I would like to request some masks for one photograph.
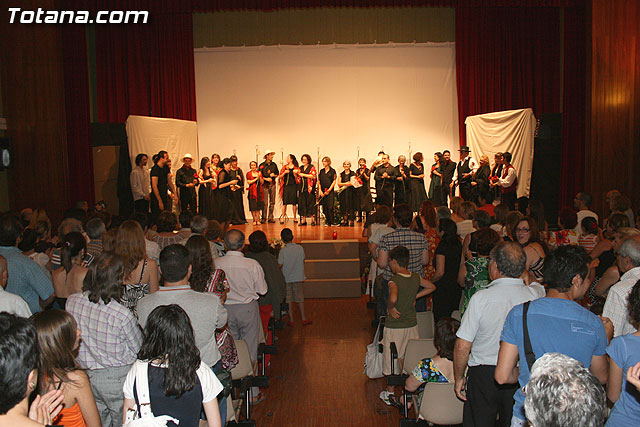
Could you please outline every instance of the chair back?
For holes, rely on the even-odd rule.
[[[461,312],[460,310],[456,310],[452,312],[451,317],[456,320],[461,321],[461,316],[462,318]]]
[[[426,383],[421,402],[419,414],[419,418],[424,420],[431,424],[440,425],[455,425],[463,423],[463,402],[459,400],[455,394],[453,383]]]
[[[410,339],[405,350],[402,373],[407,374],[411,373],[418,363],[422,359],[434,356],[437,352],[437,351],[433,343],[433,339]]]
[[[248,376],[253,376],[253,368],[247,344],[244,340],[235,340],[235,344],[238,356],[238,363],[231,371],[232,379],[236,380],[244,378]]]
[[[419,338],[424,339],[434,338],[434,317],[432,311],[428,311],[426,312],[416,312]]]

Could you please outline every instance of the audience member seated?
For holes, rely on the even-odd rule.
[[[0,312],[0,390],[0,425],[16,427],[35,427],[50,426],[61,410],[64,396],[60,390],[51,391],[43,396],[37,395],[30,406],[30,398],[38,380],[38,359],[39,355],[37,333],[32,321],[6,312]]]
[[[548,242],[550,238],[550,233],[547,221],[546,220],[544,206],[542,202],[538,200],[533,199],[529,201],[527,210],[528,216],[534,219],[537,225],[543,242]]]
[[[81,332],[81,341],[77,360],[79,365],[88,375],[101,419],[104,427],[121,427],[123,402],[122,385],[132,364],[135,360],[142,341],[142,334],[137,324],[137,320],[130,310],[120,304],[124,267],[120,257],[111,252],[104,252],[91,263],[84,281],[83,292],[71,295],[67,300],[66,309],[74,317]]]
[[[518,211],[508,211],[505,217],[505,224],[503,232],[503,237],[504,241],[511,242],[517,242],[517,237],[515,234],[515,230],[520,222],[525,217]]]
[[[284,301],[286,293],[285,279],[275,256],[268,251],[269,246],[267,238],[263,231],[257,230],[252,233],[249,237],[249,242],[248,251],[244,256],[255,260],[259,263],[263,270],[268,289],[266,294],[260,296],[258,301],[262,326],[265,332],[266,340],[266,344],[272,344],[272,340],[271,331],[268,330],[268,323],[271,317],[278,320],[281,319],[281,305]]]
[[[178,218],[180,229],[178,232],[187,238],[193,233],[191,229],[191,223],[195,215],[190,211],[181,211]]]
[[[520,244],[526,254],[527,262],[526,266],[529,273],[529,279],[543,284],[544,278],[543,271],[544,261],[548,251],[546,244],[541,240],[537,224],[531,217],[525,217],[518,222],[514,231],[517,243]]]
[[[622,214],[612,214],[608,219],[603,233],[603,237],[593,250],[592,250],[590,255],[593,259],[598,258],[599,262],[598,266],[596,269],[596,279],[602,277],[605,272],[613,265],[616,260],[616,256],[614,252],[615,243],[614,242],[616,235],[621,228],[629,227],[628,218]]]
[[[45,253],[36,251],[36,246],[38,242],[38,234],[33,229],[27,228],[23,232],[18,247],[23,254],[33,260],[37,264],[39,265],[47,277],[51,278],[51,271],[47,270],[50,260],[49,256]]]
[[[404,388],[413,393],[420,389],[417,401],[419,406],[422,399],[423,385],[426,383],[436,382],[441,383],[454,383],[453,355],[456,338],[456,334],[461,322],[451,318],[443,318],[435,325],[434,338],[434,345],[437,350],[437,354],[432,357],[423,358],[416,366],[405,381]],[[416,412],[420,411],[418,406]]]
[[[102,236],[106,230],[106,226],[100,218],[91,218],[85,225],[85,229],[86,233],[89,238],[89,242],[87,244],[87,253],[94,257],[98,256],[103,250]]]
[[[205,235],[210,244],[213,258],[218,258],[224,256],[226,252],[225,250],[224,243],[222,240],[222,225],[216,220],[209,220],[208,225],[207,231]]]
[[[123,290],[121,300],[121,304],[130,309],[135,315],[138,301],[146,295],[156,292],[159,286],[158,271],[158,264],[146,255],[146,246],[142,228],[136,221],[128,220],[123,223],[119,228],[116,237],[115,248],[114,252],[121,257],[124,267],[124,273]]]
[[[609,357],[609,373],[607,385],[607,393],[609,400],[615,403],[606,425],[615,426],[635,426],[640,425],[640,392],[634,388],[628,386],[625,374],[633,368],[640,360],[640,332],[637,328],[640,324],[640,280],[638,280],[633,287],[628,299],[628,311],[631,322],[636,330],[632,333],[614,338],[607,350]]]
[[[77,232],[67,233],[62,241],[61,254],[61,267],[54,271],[52,275],[53,285],[56,297],[55,308],[64,310],[67,298],[72,294],[81,292],[83,287],[83,282],[88,270],[83,261],[86,254],[86,241],[82,234]]]
[[[465,201],[460,206],[459,213],[463,220],[457,222],[457,233],[461,240],[465,239],[467,235],[477,230],[473,225],[473,219],[476,211],[476,207],[474,203],[469,201]]]
[[[525,196],[520,196],[515,202],[515,210],[520,212],[522,215],[526,216],[529,203],[529,198]]]
[[[6,259],[0,255],[0,312],[4,311],[18,316],[27,318],[31,316],[31,311],[29,307],[22,297],[5,291],[8,279],[8,268]]]
[[[451,219],[455,221],[457,223],[463,221],[464,219],[461,212],[462,204],[465,201],[460,197],[453,197],[450,199]]]
[[[612,213],[620,213],[626,215],[629,221],[629,227],[635,223],[633,211],[631,208],[631,200],[627,197],[615,190],[609,193],[611,193],[609,200],[609,206]]]
[[[486,190],[478,194],[478,209],[489,213],[490,217],[494,217],[495,207],[492,203],[493,201],[493,195],[488,191],[490,190]]]
[[[78,232],[83,234],[88,242],[88,237],[85,235],[83,227],[82,222],[74,218],[65,218],[58,227],[57,231],[58,235],[54,239],[54,243],[60,243],[66,234],[73,232]],[[52,272],[56,270],[61,267],[60,258],[60,249],[58,246],[53,252],[51,258],[51,264]]]
[[[23,298],[28,305],[32,313],[36,313],[47,307],[54,301],[55,295],[52,282],[35,262],[21,253],[17,246],[22,230],[19,220],[14,216],[9,214],[5,214],[0,217],[0,254],[7,260],[8,280],[5,290]]]
[[[558,223],[559,230],[550,233],[549,240],[549,244],[553,249],[564,245],[578,245],[578,235],[574,230],[577,224],[577,215],[571,208],[561,208],[558,214]]]
[[[462,247],[457,235],[457,228],[455,222],[450,219],[443,219],[439,221],[438,233],[440,241],[435,251],[435,272],[431,279],[437,288],[433,295],[433,309],[434,319],[436,322],[441,318],[450,317],[452,312],[458,309],[462,292],[457,280],[462,252]]]
[[[620,280],[622,273],[619,267],[619,261],[617,258],[612,265],[604,272],[600,278],[596,278],[592,286],[594,296],[606,298],[609,289]],[[623,240],[624,240],[628,237],[636,236],[640,234],[640,230],[634,228],[624,227],[619,229],[615,234],[612,243],[614,252],[616,252]]]
[[[388,283],[389,289],[388,307],[383,334],[383,374],[386,376],[399,374],[403,363],[405,350],[410,339],[419,339],[415,304],[415,300],[433,292],[436,288],[434,284],[423,278],[417,273],[408,270],[410,259],[410,250],[403,246],[397,246],[388,253],[390,267],[392,275]],[[393,385],[387,385],[387,389],[380,392],[380,399],[388,405],[401,406],[395,395]],[[398,362],[394,367],[397,372],[391,372],[391,343],[395,343],[398,353]]]
[[[580,226],[581,231],[578,238],[578,245],[584,248],[589,255],[599,242],[599,230],[597,221],[594,217],[588,216],[581,221]]]
[[[60,310],[49,310],[34,314],[33,320],[38,334],[39,358],[39,373],[38,390],[41,395],[53,390],[61,390],[64,396],[63,409],[55,420],[55,424],[67,427],[101,427],[101,422],[89,379],[86,373],[78,366],[75,358],[80,342],[80,332],[73,316],[67,312]]]
[[[150,215],[142,212],[138,212],[133,214],[132,219],[139,224],[143,231],[145,246],[147,257],[157,263],[158,263],[159,259],[160,249],[158,244],[148,238],[147,233],[149,230],[149,223],[150,219]]]
[[[463,315],[473,294],[480,290],[488,287],[490,283],[489,272],[489,255],[491,251],[500,240],[498,233],[488,227],[484,227],[475,232],[470,235],[472,240],[470,246],[474,255],[466,259],[463,257],[458,276],[458,284],[464,288],[463,299],[463,303],[461,309],[461,314]]]
[[[617,249],[617,264],[621,274],[620,281],[610,288],[603,311],[603,316],[610,318],[613,323],[616,337],[633,333],[637,330],[629,321],[629,314],[627,301],[633,287],[640,278],[640,240],[633,237],[626,237],[620,244]]]
[[[590,210],[590,208],[592,201],[592,197],[589,193],[581,192],[577,193],[574,199],[574,207],[577,211],[577,225],[575,230],[578,235],[581,233],[580,225],[581,225],[584,218],[591,217],[595,219],[596,225],[599,220],[598,214]]]
[[[25,228],[29,226],[33,213],[33,209],[29,208],[25,208],[20,211],[19,220],[22,227]]]
[[[509,207],[505,204],[500,204],[495,207],[494,211],[495,223],[490,226],[493,230],[497,232],[502,239],[506,234],[506,218],[509,211]]]
[[[491,222],[491,218],[489,214],[485,211],[481,211],[477,210],[474,214],[473,223],[472,221],[474,231],[470,233],[462,240],[462,244],[463,254],[464,259],[469,259],[474,257],[477,255],[477,251],[475,239],[473,237],[474,233],[475,233],[482,228],[489,228]]]
[[[184,241],[184,238],[191,232],[177,232],[178,221],[176,215],[169,211],[162,211],[157,218],[157,233],[153,235],[152,240],[156,242],[161,250],[170,245],[175,244],[179,244]]]
[[[216,265],[226,273],[230,288],[225,305],[228,311],[229,327],[234,339],[241,339],[245,341],[252,361],[257,361],[257,353],[259,334],[259,329],[261,325],[258,302],[259,296],[265,294],[268,290],[263,270],[259,263],[255,259],[246,258],[242,252],[245,242],[245,236],[241,231],[232,229],[226,233],[224,241],[227,251],[226,255],[216,259]],[[259,392],[258,388],[254,386],[253,393],[254,398],[253,405],[265,399],[266,394]]]
[[[590,260],[583,249],[577,246],[569,245],[561,247],[550,253],[545,262],[544,274],[547,279],[547,296],[530,302],[526,313],[524,304],[517,306],[510,311],[504,323],[495,378],[498,384],[511,384],[517,380],[522,388],[529,382],[529,361],[526,354],[525,333],[530,337],[531,348],[536,357],[551,352],[557,352],[574,358],[579,361],[596,376],[601,383],[607,383],[607,369],[606,346],[613,333],[612,325],[609,319],[601,319],[577,303],[585,294],[589,287],[590,281],[588,264]],[[519,388],[515,395],[512,426],[524,426],[526,422],[524,410],[524,393]],[[523,318],[527,315],[527,333],[523,328]]]
[[[524,405],[528,423],[532,427],[563,426],[599,427],[603,426],[607,411],[606,397],[603,390],[597,379],[583,366],[576,360],[562,354],[554,353],[548,353],[541,356],[533,365],[531,378],[526,387],[526,397]]]
[[[452,213],[450,209],[448,207],[444,206],[440,206],[436,209],[436,213],[438,222],[443,219],[452,219]]]
[[[201,408],[204,409],[208,427],[218,427],[222,425],[218,403],[216,396],[222,392],[223,386],[201,357],[189,316],[180,305],[172,304],[158,306],[149,313],[145,328],[145,338],[138,354],[138,359],[127,375],[123,387],[124,397],[123,416],[122,423],[126,422],[128,415],[136,414],[136,394],[140,386],[136,381],[136,377],[141,371],[148,380],[148,386],[151,411],[155,417],[166,415],[178,421],[174,423],[183,426],[199,426]]]

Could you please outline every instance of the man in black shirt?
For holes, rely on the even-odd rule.
[[[273,162],[273,158],[276,152],[268,149],[265,155],[265,162],[261,163],[258,170],[262,173],[264,180],[263,186],[264,198],[264,206],[263,206],[261,223],[275,223],[274,216],[274,211],[276,195],[276,181],[279,171],[277,165]]]
[[[325,225],[328,226],[334,224],[334,204],[335,194],[334,190],[337,179],[337,173],[331,166],[331,159],[326,156],[322,158],[323,169],[320,170],[318,177],[320,188],[320,202],[325,218]]]
[[[181,211],[187,211],[189,210],[195,214],[197,212],[196,197],[196,187],[199,183],[198,178],[198,172],[193,168],[191,166],[193,160],[190,153],[186,153],[183,158],[183,165],[176,173],[176,185],[180,190],[180,199]]]
[[[445,150],[443,153],[442,174],[442,201],[444,206],[448,206],[448,199],[450,192],[454,174],[455,175],[457,163],[451,161],[451,155],[449,150]]]
[[[151,185],[152,191],[150,196],[151,202],[151,212],[155,218],[161,211],[170,208],[168,192],[170,184],[168,181],[168,177],[170,170],[166,166],[169,159],[168,153],[165,151],[161,151],[153,157],[155,163],[150,172]],[[173,186],[171,184],[172,198],[176,198]]]
[[[385,205],[392,208],[393,204],[393,196],[394,186],[397,176],[397,169],[390,165],[389,160],[389,154],[382,154],[382,164],[376,167],[374,178],[376,182],[376,204],[381,205]]]

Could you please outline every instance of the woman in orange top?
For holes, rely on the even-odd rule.
[[[72,315],[65,311],[57,310],[50,310],[33,315],[33,320],[38,333],[39,360],[40,364],[39,388],[41,395],[55,389],[61,390],[64,396],[64,408],[54,421],[53,425],[63,425],[67,427],[101,427],[101,419],[93,395],[89,379],[85,372],[76,366],[75,357],[79,345],[80,335],[76,322]]]

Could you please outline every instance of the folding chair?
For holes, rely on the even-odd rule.
[[[419,338],[424,339],[434,338],[434,317],[432,311],[427,311],[425,312],[416,312]]]
[[[233,387],[238,389],[243,396],[242,398],[234,400],[235,416],[236,420],[236,425],[243,426],[255,426],[255,422],[251,420],[251,386],[253,385],[254,373],[255,368],[251,360],[247,344],[244,340],[235,340],[235,344],[238,356],[238,363],[231,371]],[[246,407],[245,414],[245,420],[239,421],[240,412],[242,408],[243,400]]]
[[[441,425],[451,425],[462,424],[463,420],[463,402],[458,399],[455,393],[453,383],[426,383],[422,398],[418,418],[426,421],[430,424]]]

